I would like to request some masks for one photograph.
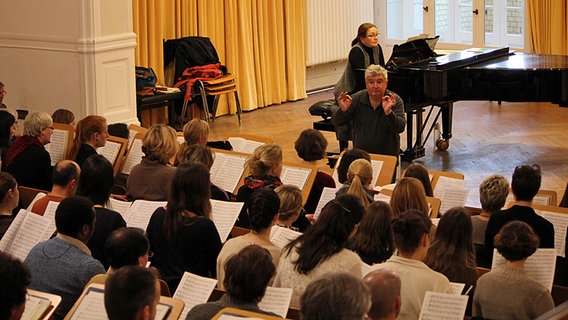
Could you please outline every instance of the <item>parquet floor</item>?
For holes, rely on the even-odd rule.
[[[501,174],[510,180],[515,166],[523,164],[540,164],[542,171],[543,179],[541,188],[556,191],[560,200],[564,192],[568,178],[568,109],[547,103],[503,103],[500,108],[496,102],[480,101],[470,101],[454,103],[453,134],[449,149],[443,152],[435,149],[432,136],[426,144],[426,155],[413,161],[421,163],[430,169],[463,173],[469,194],[467,205],[479,206],[478,187],[484,178],[492,174]],[[238,127],[236,115],[218,117],[211,125],[211,140],[222,140],[229,131],[270,137],[284,148],[284,161],[300,162],[293,147],[294,142],[302,130],[312,127],[312,123],[322,118],[309,115],[308,107],[318,101],[332,98],[332,91],[327,91],[310,95],[307,99],[268,107],[244,113],[242,128]],[[334,133],[321,131],[329,141],[328,151],[338,151],[339,147]],[[323,161],[320,168],[332,172]],[[406,136],[404,132],[401,141],[405,150]],[[409,164],[402,162],[403,168]]]

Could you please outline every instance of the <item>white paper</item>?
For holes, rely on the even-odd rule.
[[[125,220],[128,213],[128,210],[132,204],[132,202],[118,200],[113,198],[109,198],[109,202],[107,208],[115,211],[121,214]]]
[[[196,305],[206,303],[217,284],[217,280],[196,275],[185,271],[184,274],[173,296],[173,298],[181,300],[186,304],[179,319],[186,319],[187,313]]]
[[[267,286],[265,294],[262,299],[258,304],[259,308],[264,311],[272,312],[284,318],[286,317],[290,303],[293,291],[291,288],[281,288]]]
[[[437,193],[441,195],[441,199],[440,212],[443,215],[448,210],[454,207],[462,207],[465,205],[468,195],[469,191],[463,188],[446,188],[441,192]]]
[[[372,180],[370,184],[371,187],[376,185],[379,176],[384,162],[379,160],[375,160],[371,159],[372,171]]]
[[[42,314],[51,306],[51,302],[49,299],[29,294],[26,297],[24,312],[21,317],[22,320],[35,319],[31,317],[37,316]]]
[[[55,166],[58,161],[65,159],[68,143],[68,131],[66,130],[54,129],[53,132],[50,143],[44,146],[46,150],[50,154],[51,160],[51,166]]]
[[[212,210],[211,219],[214,223],[216,227],[222,242],[225,242],[238,217],[241,210],[244,204],[243,202],[235,202],[221,201],[212,199],[211,202],[212,206]]]
[[[566,256],[565,252],[566,250],[565,246],[566,240],[566,233],[568,225],[568,214],[553,212],[535,210],[537,214],[541,215],[543,217],[553,224],[554,229],[555,241],[555,248],[557,251],[557,255],[562,257]]]
[[[234,151],[250,154],[253,154],[255,149],[260,146],[266,144],[263,142],[246,139],[241,137],[229,137],[228,140],[233,148],[233,152]]]
[[[2,250],[11,254],[15,257],[23,261],[27,256],[30,250],[37,244],[42,241],[48,240],[51,235],[55,232],[55,228],[45,217],[23,210],[21,210],[14,221],[21,219],[22,220],[11,224],[4,238],[7,238],[6,242],[2,241]],[[11,240],[11,244],[7,242]]]
[[[21,227],[26,216],[28,211],[24,209],[20,209],[19,213],[16,216],[12,222],[4,235],[0,240],[0,251],[8,252],[15,238]]]
[[[422,306],[419,318],[421,320],[460,320],[464,319],[466,309],[469,296],[427,291],[425,295]]]
[[[452,292],[455,294],[461,295],[462,292],[465,287],[465,283],[462,283],[450,282],[450,285],[452,289]]]
[[[374,195],[374,201],[382,201],[388,203],[390,203],[391,196],[385,194],[379,193]]]
[[[295,167],[284,165],[282,171],[280,178],[284,184],[289,184],[297,186],[300,190],[304,189],[309,177],[312,172],[312,168]]]
[[[167,202],[165,201],[158,201],[136,200],[132,204],[128,210],[125,219],[128,227],[136,227],[141,229],[146,230],[150,219],[152,215],[156,209],[162,207],[166,206]]]
[[[73,314],[70,320],[82,320],[84,319],[89,320],[108,319],[105,309],[104,304],[104,292],[101,290],[96,290],[90,289],[84,296],[79,305]]]
[[[96,149],[97,153],[104,156],[110,163],[114,165],[116,162],[120,149],[122,145],[117,142],[111,141],[107,141],[104,147],[100,147]]]
[[[222,152],[216,152],[215,155],[213,164],[210,170],[211,182],[217,186],[223,189],[234,193],[236,188],[242,177],[247,156],[235,154],[231,154]]]
[[[272,243],[278,247],[282,249],[290,242],[300,236],[303,233],[286,228],[274,225],[276,226],[272,227],[269,238]]]
[[[542,249],[538,248],[534,254],[527,258],[524,265],[527,274],[535,280],[545,286],[549,291],[552,289],[555,270],[556,262],[556,249]],[[506,262],[505,258],[494,249],[493,259],[491,269],[495,269]]]
[[[457,179],[444,176],[439,176],[434,191],[434,197],[439,198],[441,199],[443,195],[444,189],[465,189],[465,181],[461,179]]]
[[[134,166],[140,163],[144,155],[142,151],[142,140],[140,139],[134,139],[134,140],[125,161],[124,165],[121,172],[128,175]]]
[[[323,207],[330,201],[334,199],[335,199],[337,190],[340,188],[336,188],[324,187],[321,194],[319,201],[314,213],[314,219],[317,220],[320,214]]]

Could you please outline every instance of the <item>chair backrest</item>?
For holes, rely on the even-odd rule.
[[[218,54],[210,39],[206,37],[194,36],[189,36],[181,38],[168,40],[164,42],[164,65],[168,65],[169,62],[175,58],[176,63],[174,77],[175,81],[180,78],[184,70],[191,67],[217,63],[220,63]]]
[[[22,186],[18,186],[19,195],[20,199],[20,202],[23,208],[28,208],[32,203],[35,199],[38,194],[40,193],[47,194],[49,191],[42,190],[29,187]]]
[[[222,319],[224,315],[225,316],[229,315],[230,316],[235,316],[240,318],[244,318],[263,319],[272,320],[281,319],[280,317],[272,316],[260,313],[243,310],[234,308],[227,308],[229,307],[221,309],[212,319],[214,320],[217,319]]]

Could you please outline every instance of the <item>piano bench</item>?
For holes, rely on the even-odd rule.
[[[313,123],[313,129],[324,131],[326,131],[335,132],[335,128],[333,124],[331,123],[331,119],[324,119],[326,120],[322,120],[314,122]]]

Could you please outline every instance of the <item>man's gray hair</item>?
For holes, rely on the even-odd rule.
[[[388,71],[384,68],[382,66],[378,65],[371,64],[370,66],[366,68],[365,73],[365,79],[369,79],[368,78],[380,75],[382,75],[386,78],[384,79],[388,79]]]
[[[371,296],[369,290],[362,280],[349,273],[343,272],[337,273],[328,273],[308,284],[300,300],[300,307],[301,319],[306,320],[314,319],[343,320],[360,320],[365,317],[371,306]]]

